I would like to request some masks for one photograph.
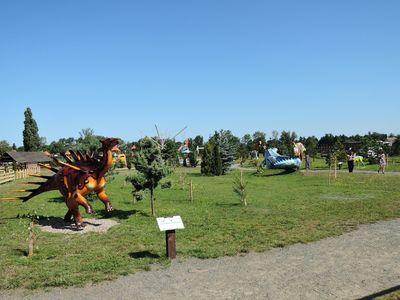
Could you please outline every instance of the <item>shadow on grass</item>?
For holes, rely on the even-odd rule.
[[[12,217],[0,218],[0,223],[4,223],[3,220],[8,220],[25,219],[32,220],[32,215],[28,214],[18,214],[14,217]],[[42,219],[57,218],[57,217],[50,216],[36,215],[35,214],[35,219],[38,218],[38,219]]]
[[[152,253],[148,251],[140,251],[138,252],[130,252],[129,255],[130,257],[135,259],[146,258],[160,258],[160,256],[158,254]]]
[[[262,174],[253,174],[254,176],[261,177],[271,177],[275,176],[288,175],[293,173],[297,171],[298,170],[292,169],[286,169],[278,173]]]
[[[18,249],[14,249],[13,251],[16,256],[26,256],[27,258],[28,254],[28,251],[26,250]]]
[[[149,214],[139,210],[130,210],[126,211],[115,209],[109,212],[105,211],[106,210],[97,211],[97,215],[98,215],[103,218],[109,218],[128,219],[131,215],[135,215],[138,214],[146,217],[150,217],[150,215]]]
[[[216,206],[225,207],[234,207],[241,206],[244,204],[238,203],[216,203]]]
[[[61,196],[59,197],[54,197],[49,199],[48,202],[59,203],[65,203],[65,199]]]
[[[197,174],[197,172],[195,173],[187,173],[186,175],[189,177],[205,177],[207,176],[199,172]],[[209,176],[207,177],[211,177],[213,176]]]
[[[81,231],[82,229],[81,227],[77,227],[74,222],[66,222],[63,218],[59,217],[51,217],[39,216],[38,219],[38,224],[41,226],[47,226],[52,228],[53,229],[62,230]],[[87,221],[84,221],[84,223],[97,227],[98,226],[100,226],[100,224],[94,224]]]

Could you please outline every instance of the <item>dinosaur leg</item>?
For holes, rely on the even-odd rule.
[[[80,214],[78,206],[72,210],[72,212],[76,226],[79,227],[83,227],[87,226],[83,223],[83,219]]]
[[[96,191],[98,198],[104,203],[105,207],[106,210],[109,211],[113,210],[113,208],[110,202],[108,197],[103,188],[96,190]]]
[[[67,199],[67,205],[72,214],[74,218],[75,223],[78,227],[82,227],[86,225],[83,224],[83,220],[80,214],[79,209],[78,203],[75,198],[75,197],[72,196]]]
[[[72,212],[69,208],[68,210],[64,217],[64,221],[68,223],[72,221],[72,216],[73,218]]]
[[[88,214],[92,214],[94,211],[92,207],[88,202],[86,198],[81,194],[79,192],[75,192],[77,193],[74,193],[74,197],[76,201],[78,204],[83,206]]]

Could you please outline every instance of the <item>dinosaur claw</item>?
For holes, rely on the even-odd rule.
[[[108,213],[109,212],[113,210],[113,208],[111,204],[111,203],[108,202],[106,205],[106,209]]]

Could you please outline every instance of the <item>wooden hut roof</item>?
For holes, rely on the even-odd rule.
[[[51,162],[52,160],[51,158],[47,156],[42,152],[18,152],[10,151],[3,154],[4,155],[0,158],[0,162],[6,162],[27,163],[42,163]]]

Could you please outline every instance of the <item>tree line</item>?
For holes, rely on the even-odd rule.
[[[206,142],[201,135],[188,139],[188,145],[190,152],[183,161],[184,166],[189,160],[189,165],[196,166],[198,149],[202,147],[202,163],[201,167],[204,174],[213,174],[217,175],[224,174],[234,159],[247,159],[251,153],[262,153],[264,144],[269,148],[277,148],[280,153],[287,155],[293,155],[293,141],[303,142],[311,158],[319,155],[326,156],[340,150],[347,151],[353,146],[358,154],[367,157],[369,153],[382,149],[390,155],[400,155],[400,135],[369,132],[364,135],[340,135],[326,134],[320,138],[313,136],[305,137],[299,136],[293,131],[284,131],[280,132],[273,130],[268,138],[266,133],[262,131],[256,131],[252,134],[248,133],[240,137],[235,136],[230,130],[221,130],[215,132]],[[14,144],[10,145],[6,140],[0,140],[0,155],[13,149],[19,151],[47,151],[53,154],[64,152],[71,148],[91,153],[101,147],[100,140],[105,137],[96,135],[92,128],[81,129],[78,138],[70,137],[57,140],[47,144],[45,138],[39,136],[38,126],[33,117],[31,109],[27,108],[24,114],[23,146],[18,148]],[[161,156],[171,165],[177,165],[181,158],[177,150],[182,144],[171,139],[164,141]],[[131,153],[132,146],[139,143],[139,141],[122,141],[118,148],[129,157]],[[389,138],[393,138],[393,144],[385,143]],[[151,139],[158,141],[157,136]]]

